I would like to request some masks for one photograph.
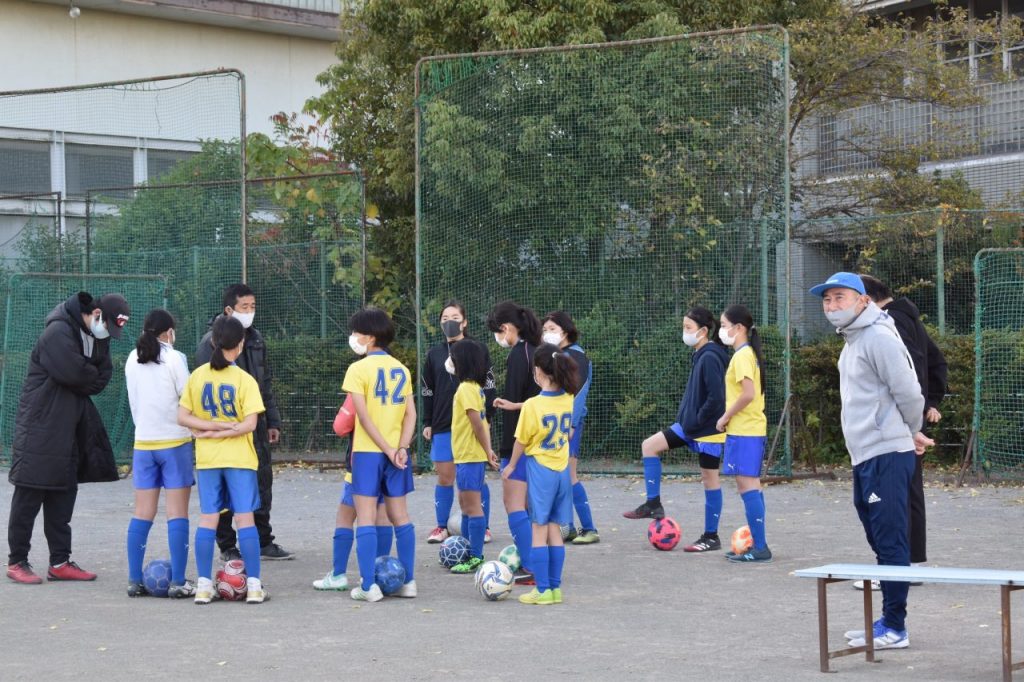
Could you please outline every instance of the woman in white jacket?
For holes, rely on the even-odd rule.
[[[173,598],[191,597],[194,593],[194,586],[184,579],[188,556],[189,530],[188,509],[191,487],[194,482],[193,470],[194,458],[191,432],[177,423],[178,403],[189,377],[186,356],[173,348],[175,320],[167,310],[154,309],[145,318],[143,331],[126,363],[125,371],[129,401],[135,428],[133,463],[133,482],[135,490],[135,512],[127,531],[127,548],[129,571],[128,596],[133,597],[148,594],[143,585],[143,563],[148,535],[155,517],[161,488],[166,489],[167,532],[171,567],[169,596]]]

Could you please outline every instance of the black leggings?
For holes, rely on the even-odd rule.
[[[910,482],[908,498],[910,561],[914,563],[922,563],[927,561],[926,548],[926,510],[923,485],[922,456],[915,456],[915,468]]]
[[[49,549],[49,565],[56,566],[69,560],[71,552],[71,522],[77,495],[77,487],[66,490],[46,490],[16,485],[12,496],[8,530],[9,552],[8,564],[12,566],[28,559],[35,520],[41,507],[44,515],[44,531]]]

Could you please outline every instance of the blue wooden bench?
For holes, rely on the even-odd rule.
[[[822,672],[830,672],[829,659],[864,652],[866,661],[875,661],[873,637],[865,637],[866,645],[859,647],[848,647],[833,651],[828,649],[828,619],[826,589],[829,584],[851,580],[935,583],[950,583],[970,585],[998,585],[1001,593],[1002,663],[1004,682],[1011,682],[1014,670],[1024,669],[1024,661],[1013,663],[1011,649],[1011,592],[1024,588],[1024,571],[906,566],[884,566],[872,564],[831,564],[822,566],[794,571],[796,576],[804,578],[813,578],[817,580],[820,668]],[[872,589],[865,589],[863,593],[864,599],[864,629],[868,634],[873,630]]]

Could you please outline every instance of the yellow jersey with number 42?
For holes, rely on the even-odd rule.
[[[366,403],[368,416],[391,448],[398,448],[407,406],[412,394],[412,389],[409,370],[398,360],[384,351],[375,351],[350,365],[346,372],[342,387],[345,392],[362,395]],[[353,452],[382,452],[366,432],[361,421],[357,418],[353,438]]]
[[[222,370],[215,370],[207,363],[192,371],[178,404],[199,418],[219,422],[242,422],[248,415],[262,413],[265,409],[258,385],[253,377],[236,365],[231,365]],[[253,440],[253,432],[246,434],[221,438],[200,438],[195,441],[196,469],[226,468],[257,469],[258,462]]]

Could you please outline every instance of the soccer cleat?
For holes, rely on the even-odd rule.
[[[765,547],[765,549],[759,550],[753,548],[742,554],[734,554],[728,557],[728,560],[735,563],[768,563],[772,561],[772,554],[769,548]]]
[[[531,586],[535,586],[536,583],[534,574],[521,567],[514,573],[514,582],[516,585]]]
[[[411,580],[400,587],[392,596],[404,598],[415,598],[417,595],[417,589],[415,580]]]
[[[353,589],[350,594],[351,598],[358,601],[376,602],[383,599],[383,594],[377,584],[372,584],[369,590],[363,590],[360,585]]]
[[[259,578],[248,577],[247,582],[246,604],[259,604],[269,600],[269,595],[266,589],[262,584]]]
[[[196,593],[196,587],[190,582],[186,580],[183,584],[173,584],[168,587],[168,597],[174,599],[180,599],[194,596]]]
[[[864,580],[858,580],[853,582],[853,588],[859,590],[864,591]],[[871,591],[880,591],[881,589],[880,582],[876,580],[871,580]]]
[[[561,588],[552,588],[553,598],[553,603],[557,604],[561,604],[563,600]]]
[[[630,519],[642,519],[646,518],[659,519],[664,518],[665,514],[663,506],[659,503],[651,504],[649,499],[632,511],[623,512],[623,517]]]
[[[260,554],[261,558],[272,561],[277,560],[289,560],[294,559],[294,554],[289,552],[279,545],[275,543],[271,543],[261,547]]]
[[[545,605],[550,605],[556,603],[554,590],[550,589],[540,592],[535,588],[529,592],[520,596],[519,601],[524,604]]]
[[[346,574],[335,575],[332,571],[323,578],[313,581],[313,587],[318,590],[331,591],[344,591],[348,589],[348,583]]]
[[[909,636],[906,630],[899,631],[889,628],[880,622],[876,622],[873,629],[874,641],[874,650],[895,649],[900,649],[909,647]],[[848,643],[849,647],[860,647],[866,645],[866,640],[862,635],[860,638],[850,639]]]
[[[493,538],[490,530],[489,528],[485,530],[484,543],[486,544],[492,542]]]
[[[131,598],[140,597],[149,595],[149,593],[142,582],[129,582],[127,589],[127,595]]]
[[[433,529],[427,539],[427,543],[434,544],[441,543],[450,536],[448,529],[440,526]]]
[[[720,550],[722,545],[720,539],[717,534],[712,534],[704,532],[699,539],[692,544],[684,547],[684,551],[693,553]]]
[[[581,530],[578,536],[572,540],[572,544],[577,545],[583,545],[594,544],[600,542],[600,536],[596,530]]]
[[[217,596],[216,590],[212,582],[209,578],[204,578],[200,577],[197,582],[197,585],[194,597],[194,604],[203,605],[211,603]]]
[[[848,640],[863,639],[865,632],[864,630],[853,630],[844,632],[844,637]],[[885,628],[883,618],[880,618],[873,623],[873,628],[875,632],[876,636],[883,633]]]
[[[227,562],[233,560],[242,560],[241,553],[237,547],[232,547],[222,550],[220,556],[222,561]]]
[[[75,562],[68,561],[58,566],[50,566],[48,569],[47,578],[51,581],[92,581],[98,578],[96,574],[81,569]]]
[[[23,584],[38,584],[42,583],[42,578],[34,573],[30,564],[26,560],[16,564],[10,565],[7,570],[7,577],[15,582]]]
[[[483,564],[483,559],[480,557],[471,557],[466,561],[456,565],[450,569],[452,573],[459,574],[466,574],[475,573],[478,568]]]

